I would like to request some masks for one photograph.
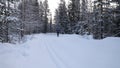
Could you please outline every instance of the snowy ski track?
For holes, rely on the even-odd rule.
[[[78,35],[60,35],[60,37],[57,37],[56,34],[52,33],[54,34],[39,34],[27,36],[27,42],[26,42],[22,44],[17,44],[15,45],[6,43],[4,44],[0,43],[0,68],[120,68],[120,38],[118,38],[112,37],[101,40],[94,40],[90,37],[92,36],[87,37],[83,37]]]

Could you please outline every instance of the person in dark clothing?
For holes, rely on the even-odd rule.
[[[60,29],[61,28],[56,28],[57,36],[58,37],[59,37]]]

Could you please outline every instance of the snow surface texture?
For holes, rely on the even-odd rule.
[[[37,34],[39,35],[30,36],[26,37],[29,39],[23,44],[19,44],[15,45],[11,44],[4,44],[0,43],[0,68],[120,68],[120,38],[112,38],[112,37],[104,39],[105,40],[94,40],[89,37],[82,37],[78,35],[60,35],[60,37],[58,37],[54,34]]]

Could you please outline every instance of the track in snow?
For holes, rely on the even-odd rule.
[[[60,37],[56,37],[56,34],[37,34],[39,35],[34,35],[30,41],[29,38],[31,38],[31,36],[28,36],[28,41],[26,43],[22,44],[18,44],[18,46],[9,44],[0,44],[0,68],[120,68],[120,64],[119,66],[120,60],[120,42],[119,44],[120,39],[118,38],[109,38],[102,40],[94,40],[88,37],[88,39],[82,37],[78,35],[60,35]]]

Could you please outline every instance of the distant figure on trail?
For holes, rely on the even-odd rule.
[[[59,27],[56,28],[57,36],[58,37],[59,37],[60,29]]]

